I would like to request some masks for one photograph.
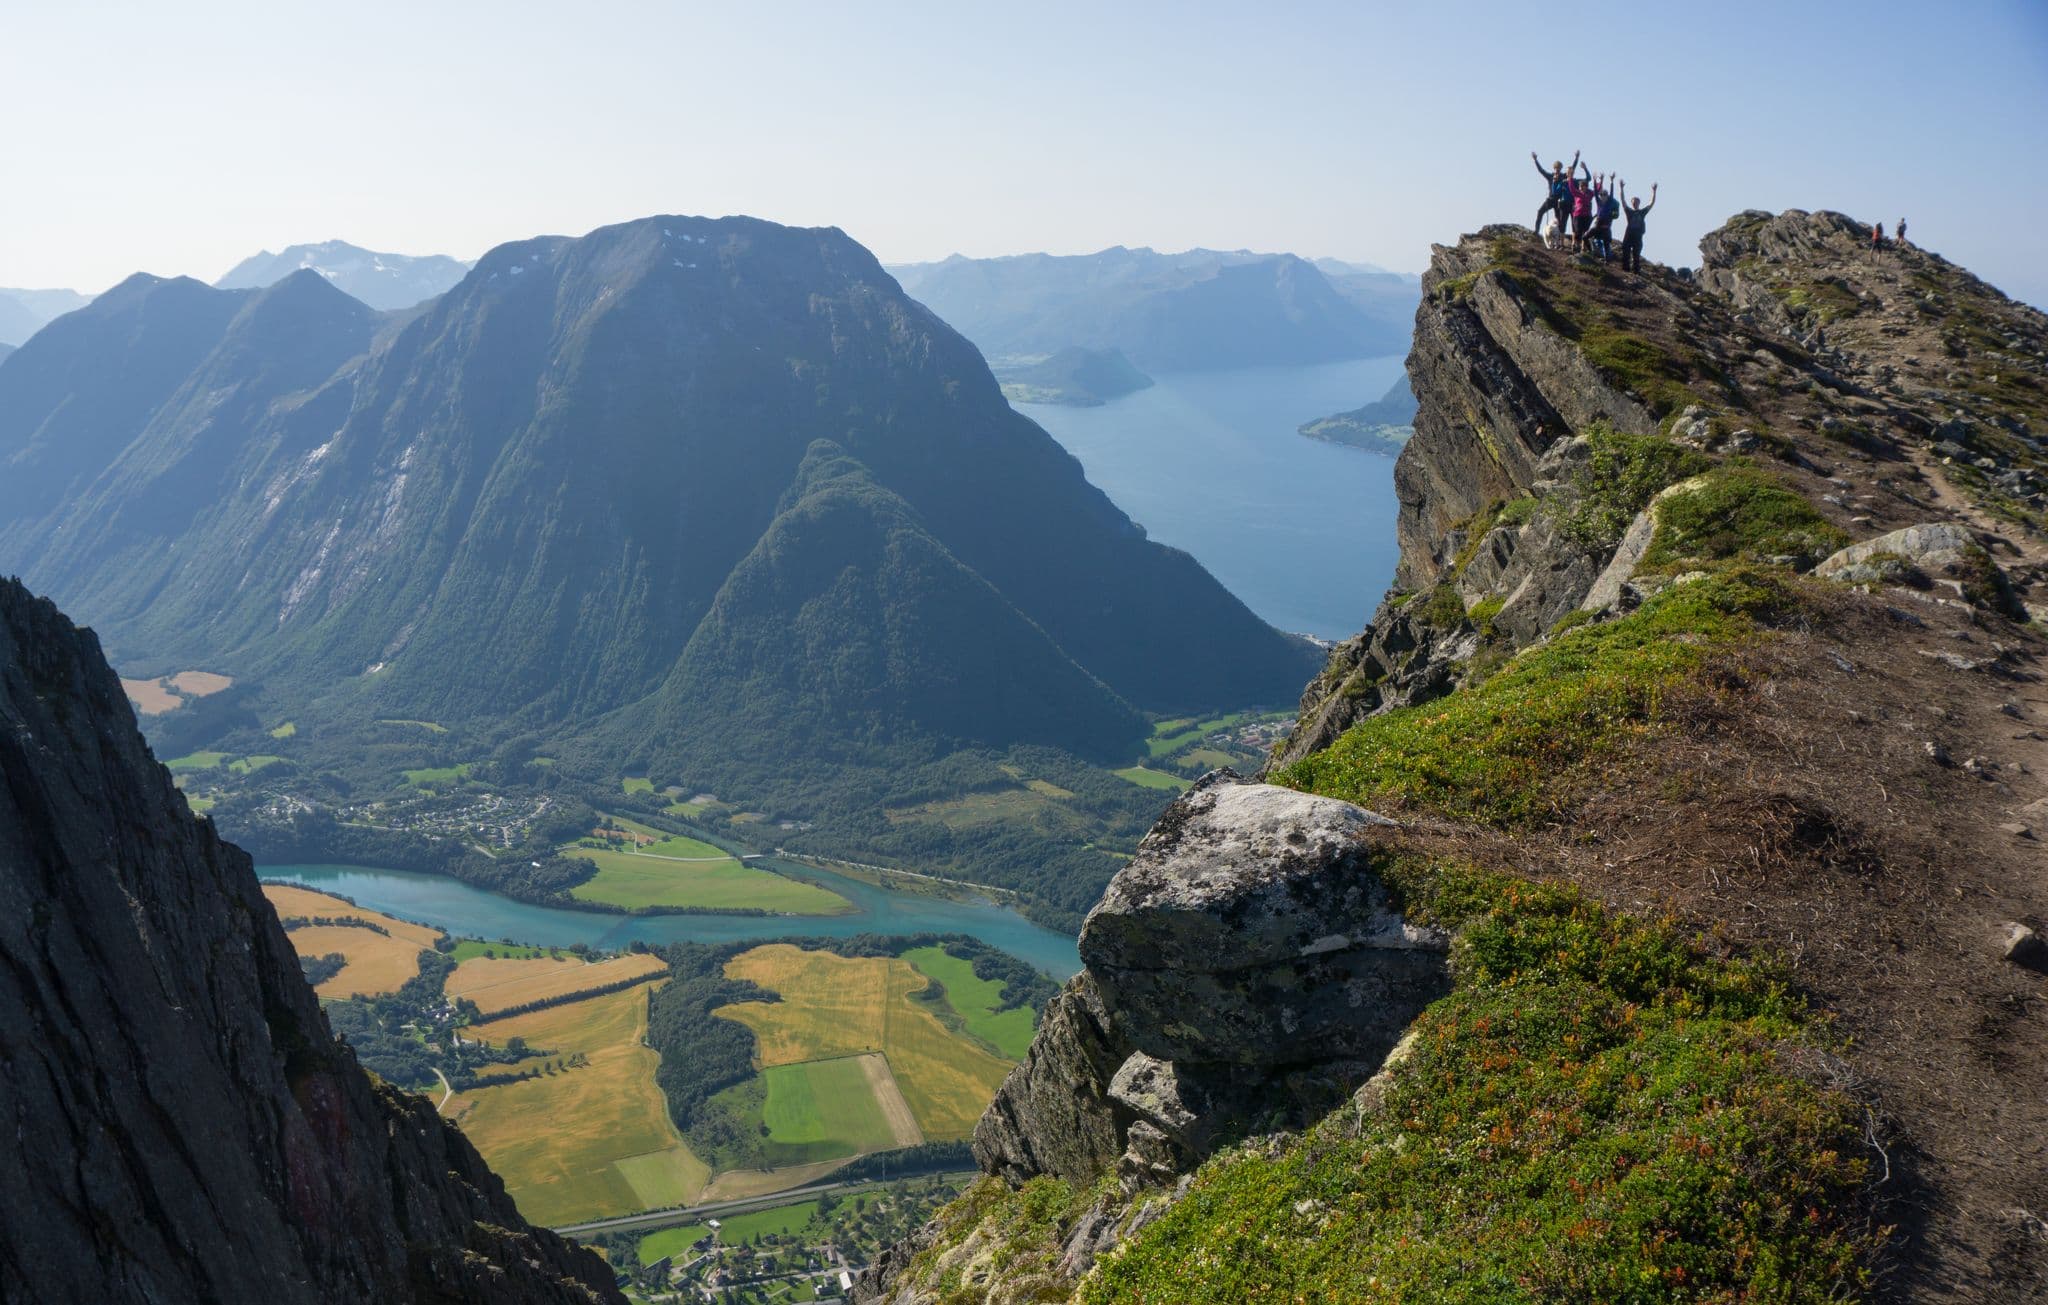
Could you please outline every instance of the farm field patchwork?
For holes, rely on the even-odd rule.
[[[954,956],[938,945],[914,949],[903,953],[903,959],[909,961],[919,972],[943,986],[945,1003],[956,1013],[969,1033],[989,1044],[1009,1060],[1022,1060],[1033,1037],[1036,1013],[1028,1006],[1001,1010],[1003,983],[976,977],[971,962]]]
[[[450,997],[469,998],[487,1015],[533,1002],[592,990],[631,978],[666,971],[666,963],[652,953],[622,955],[590,964],[577,958],[557,959],[552,957],[496,958],[478,957],[460,962],[446,982],[445,990]]]
[[[654,1077],[659,1055],[644,1045],[649,990],[639,987],[473,1026],[471,1035],[498,1046],[514,1036],[563,1056],[582,1051],[588,1063],[550,1075],[476,1089],[451,1102],[451,1114],[505,1183],[523,1215],[541,1225],[561,1224],[696,1200],[710,1174],[676,1134]]]
[[[735,956],[724,966],[727,977],[748,979],[780,995],[782,1001],[735,1003],[713,1013],[747,1024],[757,1034],[759,1059],[764,1068],[876,1052],[882,1054],[921,1131],[933,1141],[967,1137],[1011,1064],[947,1029],[933,1012],[912,999],[929,981],[910,962],[896,957],[850,958],[779,943],[761,946]]]
[[[402,771],[405,781],[414,787],[429,787],[453,784],[468,776],[473,763],[464,762],[448,766],[416,768]]]
[[[457,963],[480,957],[492,957],[514,959],[560,954],[560,950],[499,941],[497,942],[471,938],[458,940],[447,953]]]
[[[311,926],[290,930],[286,935],[301,957],[340,953],[349,962],[342,970],[316,988],[316,995],[327,999],[388,994],[418,974],[418,953],[434,946],[439,931],[359,907],[321,892],[284,884],[264,884],[263,892],[281,919],[294,917],[365,920],[385,931],[349,926]]]
[[[821,915],[841,913],[850,908],[845,899],[827,889],[748,866],[728,855],[712,862],[669,859],[656,855],[572,844],[559,849],[564,856],[586,858],[598,868],[596,876],[570,890],[575,898],[631,910],[645,907],[734,909],[755,908],[775,913]]]
[[[879,1055],[869,1055],[820,1060],[771,1067],[763,1071],[767,1092],[762,1117],[769,1134],[764,1157],[771,1168],[811,1163],[922,1142],[913,1122],[890,1120],[882,1109],[874,1085],[877,1078],[887,1081],[888,1067]]]

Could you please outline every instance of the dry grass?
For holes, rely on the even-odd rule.
[[[145,716],[159,715],[175,710],[182,705],[183,699],[166,688],[163,681],[122,678],[120,682],[125,694],[134,705],[138,713]]]
[[[331,895],[294,885],[265,883],[262,890],[280,917],[318,917],[363,919],[381,926],[394,938],[402,939],[414,945],[414,949],[431,948],[440,934],[440,930],[359,907]]]
[[[379,934],[366,929],[341,926],[315,926],[288,931],[287,937],[301,957],[316,957],[339,952],[348,962],[342,970],[315,988],[316,994],[323,999],[339,999],[354,996],[375,996],[393,993],[419,973],[418,957],[422,948],[406,939]]]
[[[445,985],[448,996],[472,999],[486,1015],[539,1000],[594,990],[637,975],[658,973],[667,967],[656,954],[627,954],[595,963],[545,957],[511,959],[478,957],[460,963]]]
[[[171,676],[168,681],[170,687],[186,697],[203,697],[223,691],[233,684],[233,678],[222,674],[188,669]]]
[[[465,1133],[505,1182],[521,1213],[537,1224],[561,1224],[696,1200],[710,1174],[676,1134],[654,1077],[659,1055],[644,1045],[649,989],[636,988],[474,1026],[470,1034],[497,1045],[516,1035],[561,1057],[582,1051],[589,1063],[535,1079],[476,1089],[465,1095],[456,1114]]]
[[[849,958],[823,951],[806,951],[787,944],[770,944],[741,953],[726,964],[727,976],[750,980],[782,996],[780,1003],[736,1003],[714,1013],[746,1024],[756,1032],[763,1066],[875,1052],[882,1052],[924,1135],[937,1141],[968,1136],[1010,1065],[946,1029],[930,1011],[911,1000],[929,981],[901,958]]]
[[[418,953],[433,946],[440,935],[437,930],[359,907],[321,892],[289,885],[265,884],[262,889],[280,918],[354,918],[376,924],[387,932],[346,926],[312,926],[288,931],[287,936],[299,955],[309,957],[338,953],[348,960],[344,969],[315,989],[318,996],[328,999],[389,994],[418,974]]]

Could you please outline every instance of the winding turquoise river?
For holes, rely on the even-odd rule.
[[[258,866],[262,880],[296,883],[347,897],[364,907],[466,936],[544,946],[568,946],[579,942],[614,950],[636,940],[652,944],[680,941],[709,942],[861,934],[961,933],[1016,956],[1064,981],[1080,968],[1075,939],[1035,924],[1014,910],[984,901],[964,902],[891,891],[811,866],[802,876],[849,899],[855,912],[825,917],[688,915],[634,916],[569,910],[529,904],[438,875],[370,867],[331,865]]]

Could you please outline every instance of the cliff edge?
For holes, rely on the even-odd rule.
[[[271,1301],[593,1302],[622,1300],[602,1259],[522,1220],[474,1149],[424,1101],[374,1082],[333,1038],[247,856],[194,816],[146,747],[96,639],[14,581],[0,579],[0,1041],[0,1110],[11,1123],[0,1143],[0,1299],[29,1301]]]

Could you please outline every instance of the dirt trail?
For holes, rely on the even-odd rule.
[[[869,1054],[858,1057],[877,1102],[894,1135],[897,1147],[920,1145],[925,1139],[895,1079],[885,1057],[880,1054]]]

